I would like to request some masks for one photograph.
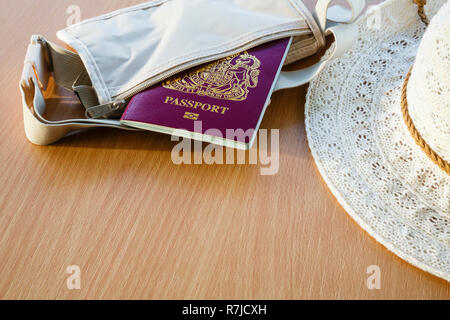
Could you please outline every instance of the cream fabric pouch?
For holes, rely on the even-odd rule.
[[[315,13],[310,13],[300,0],[155,0],[81,22],[58,32],[57,36],[76,51],[69,51],[49,42],[43,36],[33,36],[28,51],[21,83],[25,129],[28,139],[33,143],[43,145],[53,143],[72,131],[85,128],[102,126],[133,130],[120,124],[117,119],[132,96],[180,72],[195,66],[234,54],[273,40],[289,37],[294,38],[286,60],[288,64],[316,53],[324,44],[324,34],[333,33],[336,41],[336,56],[349,49],[357,33],[351,24],[336,24],[327,29],[327,11],[338,13],[332,20],[350,23],[364,9],[364,0],[348,0],[350,11],[335,7],[328,10],[330,0],[319,0]],[[75,92],[86,109],[86,118],[61,121],[47,121],[44,116],[46,105],[43,93],[51,75],[57,84]],[[322,60],[319,64],[305,70],[281,74],[275,90],[301,85],[308,81],[320,71],[326,61]]]

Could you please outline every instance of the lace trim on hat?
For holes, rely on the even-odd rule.
[[[402,86],[405,75],[414,62],[418,45],[425,30],[417,15],[417,7],[409,0],[389,0],[369,11],[358,23],[360,37],[352,50],[329,64],[324,70],[309,86],[305,108],[305,125],[311,152],[321,174],[338,201],[357,223],[387,248],[402,258],[420,268],[450,281],[450,177],[430,160],[416,144],[404,123],[400,107]],[[431,0],[425,9],[430,19],[444,2]]]

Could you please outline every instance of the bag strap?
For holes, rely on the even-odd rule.
[[[346,0],[351,10],[338,5],[328,8],[332,0],[319,0],[316,6],[314,15],[325,36],[332,34],[335,39],[334,48],[330,54],[324,57],[316,64],[310,67],[296,71],[286,72],[281,72],[277,83],[275,87],[274,91],[301,86],[313,80],[324,68],[328,62],[340,56],[350,50],[357,38],[358,34],[357,28],[353,23],[361,13],[365,7],[365,0]],[[334,22],[332,25],[328,22]]]
[[[314,14],[313,14],[322,30],[325,31],[327,28],[327,22],[329,21],[339,23],[351,23],[355,21],[357,17],[361,14],[364,9],[366,4],[364,0],[345,0],[349,8],[337,5],[330,7],[332,0],[319,0],[316,5]]]
[[[55,81],[60,85],[71,90],[73,78],[81,82],[81,75],[78,73],[81,69],[77,60],[78,55],[74,54],[67,50],[61,51],[56,47],[51,46],[53,51],[48,55],[47,41],[40,36],[33,35],[28,48],[20,84],[20,88],[22,97],[24,125],[27,138],[33,143],[39,145],[47,145],[55,142],[65,136],[70,132],[82,129],[97,127],[109,127],[136,131],[139,130],[121,125],[118,120],[102,119],[74,119],[58,121],[50,121],[44,118],[46,107],[46,103],[43,92],[47,89],[50,73],[54,70]]]

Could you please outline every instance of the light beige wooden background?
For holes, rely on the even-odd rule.
[[[68,299],[90,298],[95,299],[221,299],[388,298],[449,299],[450,289],[446,282],[419,270],[387,251],[355,223],[336,202],[319,175],[312,160],[305,137],[303,109],[306,87],[276,93],[262,124],[262,128],[280,128],[280,170],[276,176],[260,176],[258,166],[245,165],[241,166],[175,166],[170,156],[173,144],[168,136],[152,133],[134,133],[100,129],[79,134],[47,147],[33,146],[24,136],[18,84],[29,36],[33,33],[43,34],[56,41],[55,32],[66,25],[66,9],[72,3],[80,6],[83,19],[140,2],[129,0],[0,0],[0,88],[2,123],[0,140],[0,298],[19,298]],[[73,291],[67,290],[65,269],[71,264],[81,267],[82,289]],[[381,267],[382,289],[371,291],[366,287],[367,267],[375,264]]]

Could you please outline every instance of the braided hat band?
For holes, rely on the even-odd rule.
[[[409,131],[413,137],[415,141],[433,162],[436,164],[450,176],[450,164],[446,161],[433,150],[423,138],[418,131],[415,126],[408,111],[407,94],[407,86],[411,75],[412,67],[405,78],[402,89],[401,96],[401,107],[403,118],[407,126]]]
[[[406,76],[402,87],[401,98],[401,107],[403,118],[407,126],[409,131],[413,137],[415,141],[433,162],[436,164],[450,176],[450,163],[443,159],[439,154],[435,152],[423,138],[415,126],[411,117],[408,110],[407,93],[407,87],[412,71],[413,66],[411,68]],[[424,7],[426,4],[426,0],[414,0],[418,8],[418,14],[422,22],[427,26],[429,25],[429,20],[424,11]]]
[[[425,13],[424,8],[424,7],[426,4],[426,0],[413,0],[416,5],[417,5],[418,9],[418,14],[424,24],[427,26],[429,25],[429,20]]]

